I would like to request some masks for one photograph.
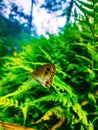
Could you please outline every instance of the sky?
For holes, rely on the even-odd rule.
[[[48,32],[52,34],[58,34],[59,30],[60,32],[59,28],[63,28],[66,23],[66,18],[65,16],[61,17],[57,17],[57,16],[62,14],[62,12],[61,11],[50,13],[52,14],[45,12],[47,11],[43,8],[40,8],[40,6],[43,2],[44,4],[44,0],[35,0],[38,1],[34,6],[33,4],[33,16],[32,25],[35,25],[36,29],[37,30],[33,30],[37,32],[38,36],[42,35],[46,35],[46,32]],[[31,4],[31,0],[14,0],[14,1],[18,6],[23,8],[23,12],[26,14],[30,15]],[[5,12],[6,17],[8,16],[10,12],[9,10],[9,6],[12,6],[8,3],[10,2],[8,1],[13,2],[12,0],[3,0],[6,4],[4,5],[8,6],[7,9],[5,8],[6,11]],[[65,9],[68,5],[68,4],[70,1],[71,0],[66,0],[66,4],[63,4],[63,8]],[[74,22],[74,18],[72,16],[70,19],[72,23]],[[26,22],[22,17],[20,20],[21,23],[22,23],[21,21]],[[81,11],[77,10],[78,13]]]
[[[57,14],[55,12],[51,14],[47,13],[45,9],[44,8],[40,8],[40,6],[43,2],[44,4],[44,0],[39,0],[40,2],[35,5],[34,4],[33,11],[33,22],[37,28],[38,35],[42,35],[41,34],[45,35],[45,32],[48,32],[53,34],[57,34],[58,32],[58,27],[63,27],[66,21],[65,17],[61,18],[59,18],[61,17],[57,18]],[[30,10],[31,2],[30,4],[31,0],[15,0],[16,2],[17,3],[23,7],[24,8],[24,12],[27,14],[30,14]]]

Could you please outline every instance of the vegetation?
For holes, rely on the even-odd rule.
[[[88,3],[79,0],[75,1],[75,5],[81,10],[84,15],[75,15],[75,22],[72,24],[68,24],[57,36],[48,34],[48,39],[43,36],[36,38],[32,37],[28,40],[28,44],[22,46],[22,51],[18,52],[14,51],[12,55],[8,56],[0,57],[0,69],[1,73],[0,74],[0,120],[6,122],[15,123],[40,130],[97,130],[98,128],[98,80],[97,82],[98,76],[98,30],[98,4],[97,0],[88,0]],[[44,88],[36,81],[31,77],[30,72],[34,70],[37,66],[41,65],[53,62],[56,66],[56,73],[54,77],[53,85],[49,88]]]

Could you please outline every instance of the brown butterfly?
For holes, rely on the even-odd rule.
[[[32,77],[38,81],[38,83],[39,81],[41,85],[46,88],[50,87],[53,81],[54,75],[56,71],[56,67],[55,64],[46,64],[41,66],[40,66],[34,70],[34,71],[30,73]]]

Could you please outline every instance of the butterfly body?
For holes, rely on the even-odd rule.
[[[56,69],[55,64],[47,64],[40,66],[32,72],[30,73],[32,77],[38,81],[38,83],[39,81],[41,85],[46,88],[50,87],[53,81],[54,73],[55,75]]]

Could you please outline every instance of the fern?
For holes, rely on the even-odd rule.
[[[58,36],[50,35],[49,33],[49,40],[44,37],[40,37],[39,39],[31,38],[28,45],[24,46],[22,52],[18,53],[13,57],[6,57],[2,58],[2,65],[1,70],[2,74],[0,80],[0,109],[1,113],[0,117],[2,121],[16,122],[22,125],[32,126],[33,125],[36,129],[40,129],[55,128],[56,124],[59,127],[58,121],[61,121],[65,124],[60,125],[60,129],[65,129],[65,125],[68,130],[76,129],[80,129],[93,130],[94,126],[93,124],[97,121],[96,115],[91,116],[90,113],[96,112],[98,110],[97,105],[97,96],[92,93],[97,89],[98,84],[97,79],[98,78],[97,73],[98,69],[96,56],[97,58],[97,52],[95,48],[98,45],[95,39],[95,35],[98,31],[96,27],[97,25],[96,18],[93,22],[93,20],[97,11],[97,2],[92,1],[88,0],[87,3],[79,0],[75,1],[76,5],[84,14],[77,22],[72,25],[67,25],[63,33],[59,33]],[[56,74],[54,77],[54,82],[51,87],[46,89],[41,86],[38,82],[31,78],[30,73],[32,71],[39,65],[47,64],[45,63],[52,63],[56,64]],[[13,118],[9,118],[12,117],[13,113]],[[81,31],[80,27],[81,25]]]
[[[10,98],[12,99],[6,98],[0,98],[0,105],[3,106],[12,107],[10,106],[19,107],[19,105],[17,104],[19,104],[17,100]]]

